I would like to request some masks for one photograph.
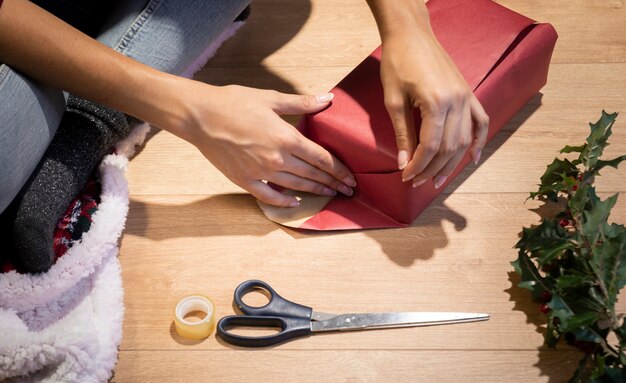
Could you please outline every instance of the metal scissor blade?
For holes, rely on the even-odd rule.
[[[490,315],[482,313],[442,312],[388,312],[386,313],[360,313],[339,315],[331,319],[313,322],[311,324],[311,328],[312,332],[363,330],[367,329],[388,328],[404,327],[425,326],[461,323],[488,320]]]

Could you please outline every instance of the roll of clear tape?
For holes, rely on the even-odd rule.
[[[179,301],[175,310],[175,328],[177,332],[181,337],[189,339],[203,339],[207,337],[214,331],[216,326],[214,305],[210,299],[203,295],[195,294],[186,297]],[[200,311],[206,313],[206,316],[199,321],[193,322],[188,321],[185,316],[194,311]]]

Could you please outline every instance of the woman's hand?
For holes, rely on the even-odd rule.
[[[486,142],[489,122],[488,117],[455,65],[433,35],[428,34],[395,36],[384,42],[381,66],[381,76],[385,94],[385,104],[394,126],[399,150],[398,158],[399,168],[403,170],[403,181],[412,180],[414,186],[419,186],[432,177],[436,187],[440,187],[460,162],[468,148],[475,163],[479,161],[481,151]],[[421,126],[419,132],[419,143],[416,147],[416,132],[412,116],[413,108],[419,109],[421,116]]]
[[[392,121],[396,135],[398,148],[398,165],[404,181],[412,181],[414,188],[433,178],[436,187],[440,187],[457,166],[468,149],[473,160],[477,163],[487,138],[489,119],[482,107],[456,66],[437,40],[430,26],[428,11],[422,1],[395,2],[380,0],[368,0],[378,24],[383,44],[383,53],[381,63],[381,78],[384,89],[385,104]],[[421,126],[419,130],[419,145],[416,135],[416,128],[412,117],[414,109],[419,109],[421,117]]]
[[[283,114],[304,114],[320,111],[329,105],[333,94],[324,94],[317,96],[290,95],[268,90],[263,90],[237,86],[216,87],[194,81],[182,80],[183,85],[175,91],[190,96],[185,98],[186,116],[184,126],[177,129],[182,137],[196,146],[209,161],[232,181],[252,194],[263,202],[278,206],[298,206],[298,201],[293,197],[282,194],[268,186],[263,180],[291,189],[331,196],[338,191],[347,195],[352,195],[352,187],[356,185],[354,178],[348,169],[325,149],[304,137],[300,132],[279,117]]]

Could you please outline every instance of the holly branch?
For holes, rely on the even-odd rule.
[[[617,194],[603,200],[597,195],[593,182],[603,168],[610,167],[617,168],[620,163],[626,160],[626,154],[606,161],[601,158],[612,132],[617,113],[609,114],[603,111],[600,119],[594,124],[590,124],[591,131],[585,143],[579,146],[565,146],[559,153],[579,155],[573,160],[555,158],[541,177],[538,191],[530,193],[530,199],[537,199],[551,206],[552,215],[544,218],[540,225],[524,228],[521,238],[515,246],[519,250],[518,257],[512,264],[515,270],[521,277],[520,287],[531,290],[533,298],[543,303],[539,309],[546,314],[547,326],[544,336],[546,344],[554,348],[561,339],[582,350],[585,354],[570,382],[626,382],[626,324],[622,314],[614,311],[620,289],[626,285],[626,227],[608,221],[610,213],[617,200]]]

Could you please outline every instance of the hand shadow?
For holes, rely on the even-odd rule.
[[[292,84],[263,64],[263,60],[281,48],[296,36],[310,16],[312,7],[310,0],[292,0],[280,2],[280,10],[276,9],[275,3],[269,1],[253,3],[251,15],[246,24],[235,37],[225,43],[219,50],[219,54],[211,60],[193,77],[197,80],[217,86],[236,84],[250,87],[275,90],[287,93],[295,93],[296,89]]]

